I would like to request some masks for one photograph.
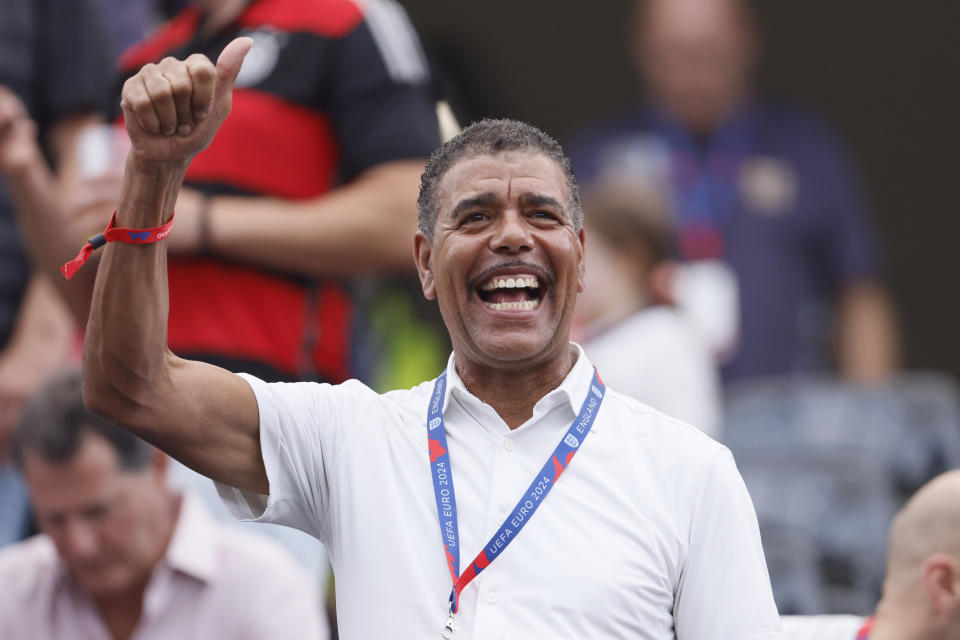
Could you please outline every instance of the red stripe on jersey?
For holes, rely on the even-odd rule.
[[[194,35],[201,13],[193,7],[188,7],[162,26],[145,40],[129,48],[121,56],[118,62],[118,68],[123,72],[135,71],[144,65],[157,61],[173,50],[187,43]]]
[[[331,284],[320,289],[313,321],[315,329],[314,334],[318,338],[312,355],[314,363],[320,365],[326,379],[335,382],[341,382],[349,377],[351,323],[353,303],[343,288]]]
[[[287,31],[305,31],[328,37],[342,37],[355,28],[363,20],[363,15],[359,7],[350,0],[259,0],[249,6],[239,19],[239,24],[244,27],[253,27],[268,26]]]
[[[171,256],[168,267],[170,299],[168,344],[175,353],[217,353],[231,358],[264,362],[287,374],[296,375],[304,368],[300,361],[305,341],[305,322],[309,311],[306,289],[301,285],[257,268],[200,258],[179,258]],[[326,379],[336,382],[346,379],[348,357],[349,302],[345,294],[334,287],[321,285],[319,300],[311,312],[317,316],[310,322],[321,328],[314,333],[317,343],[313,362],[308,364]]]
[[[187,177],[189,181],[226,183],[247,191],[259,192],[282,198],[300,199],[320,196],[331,188],[339,157],[339,153],[331,153],[338,145],[332,125],[325,114],[253,89],[235,89],[232,110],[208,149],[198,154],[189,167]]]

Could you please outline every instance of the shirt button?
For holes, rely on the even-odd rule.
[[[508,451],[513,451],[515,446],[514,442],[510,439],[506,439],[504,442],[504,448]]]
[[[498,525],[502,525],[504,522],[506,517],[506,513],[505,512],[501,512],[498,516],[496,520],[496,521]]]
[[[498,600],[498,594],[491,591],[486,594],[485,599],[488,604],[495,604]]]

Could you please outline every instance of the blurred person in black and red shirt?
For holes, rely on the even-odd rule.
[[[401,7],[392,0],[377,0],[360,5],[346,0],[197,0],[120,58],[123,81],[145,64],[199,52],[215,60],[222,48],[239,34],[251,37],[255,43],[238,79],[232,114],[214,143],[192,163],[176,209],[177,225],[171,235],[169,343],[174,352],[277,381],[310,379],[338,382],[350,376],[349,353],[352,305],[341,278],[409,266],[409,247],[395,240],[416,230],[414,202],[424,161],[439,140],[428,67],[418,41]],[[76,236],[58,244],[45,233],[52,216],[40,209],[21,218],[43,264],[51,271],[78,249]],[[78,316],[85,319],[95,269],[87,267],[61,287]],[[105,198],[81,224],[84,238],[105,226],[115,202]],[[120,118],[118,98],[109,117]]]

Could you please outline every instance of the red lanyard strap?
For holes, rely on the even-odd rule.
[[[168,236],[174,221],[173,214],[169,221],[157,227],[144,229],[123,228],[115,226],[116,211],[115,210],[104,232],[91,237],[81,249],[76,257],[62,266],[61,271],[68,280],[86,263],[93,251],[109,242],[122,242],[132,244],[147,244],[156,242]]]

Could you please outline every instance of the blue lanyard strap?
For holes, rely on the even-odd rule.
[[[453,614],[457,612],[460,594],[467,585],[499,556],[531,518],[568,465],[593,425],[606,389],[595,369],[590,389],[577,417],[570,426],[562,439],[508,517],[462,574],[459,569],[459,534],[453,478],[442,408],[446,384],[446,373],[441,374],[436,380],[427,415],[427,433],[431,471],[444,551],[453,584],[450,599],[450,609]]]

